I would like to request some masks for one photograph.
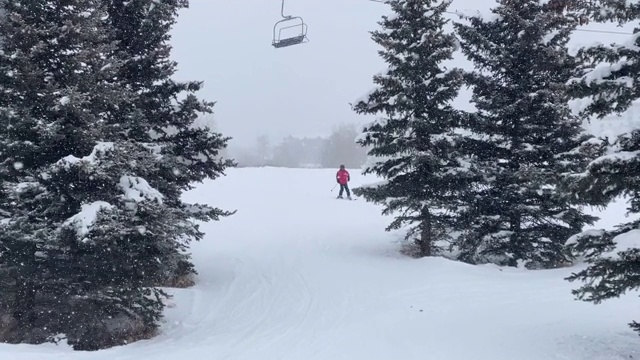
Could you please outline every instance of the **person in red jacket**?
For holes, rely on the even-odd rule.
[[[346,189],[347,197],[350,201],[351,200],[350,191],[348,185],[349,180],[350,182],[350,175],[348,171],[346,170],[344,165],[340,165],[340,171],[339,169],[336,175],[336,177],[337,182],[340,186],[340,189],[338,197],[339,199],[343,198],[343,193]]]

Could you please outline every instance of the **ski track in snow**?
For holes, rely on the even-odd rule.
[[[74,352],[64,345],[0,345],[0,359],[103,359],[126,360],[155,359],[276,360],[295,359],[316,360],[360,359],[535,360],[617,360],[638,358],[640,349],[638,338],[626,325],[637,313],[637,297],[633,295],[595,305],[573,300],[570,290],[578,285],[563,280],[573,269],[530,271],[492,266],[472,266],[439,258],[411,259],[398,254],[400,233],[387,233],[383,230],[391,219],[380,216],[380,208],[363,200],[352,202],[335,200],[337,189],[330,193],[334,170],[285,169],[263,168],[259,169],[231,169],[228,176],[202,185],[187,195],[188,201],[206,203],[229,210],[238,209],[236,215],[202,226],[207,235],[203,241],[192,245],[192,251],[199,274],[196,287],[171,291],[174,295],[159,337],[97,352]],[[368,181],[352,169],[352,187]]]

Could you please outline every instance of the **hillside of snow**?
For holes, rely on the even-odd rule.
[[[236,214],[219,222],[204,225],[207,237],[192,248],[199,276],[193,288],[171,291],[174,295],[159,337],[97,352],[75,352],[65,345],[0,345],[0,360],[50,360],[62,358],[73,360],[176,360],[206,359],[211,360],[351,360],[428,359],[449,360],[628,360],[640,357],[638,337],[626,325],[633,319],[639,320],[637,293],[597,305],[573,300],[570,290],[578,285],[562,280],[576,269],[533,271],[492,266],[472,266],[439,258],[413,259],[399,254],[401,234],[383,232],[390,219],[380,216],[380,208],[361,199],[351,201],[335,200],[334,169],[300,169],[247,168],[229,170],[226,177],[203,184],[186,196],[189,200],[237,210]],[[624,205],[618,204],[604,212],[603,225],[610,226],[623,216]],[[373,180],[351,170],[353,187]]]

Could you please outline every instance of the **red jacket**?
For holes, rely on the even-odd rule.
[[[343,185],[350,181],[350,176],[349,172],[345,169],[342,169],[337,172],[336,177],[338,183]]]

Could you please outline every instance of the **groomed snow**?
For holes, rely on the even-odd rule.
[[[234,216],[202,226],[208,237],[192,247],[199,275],[196,287],[176,291],[160,335],[153,339],[97,352],[74,352],[64,345],[0,345],[0,360],[90,359],[95,360],[219,360],[379,360],[401,359],[440,360],[627,360],[640,356],[640,339],[625,325],[633,319],[640,320],[637,294],[595,305],[574,300],[570,290],[578,285],[562,280],[575,269],[532,271],[484,266],[475,267],[438,258],[414,260],[398,254],[400,234],[382,231],[390,219],[379,216],[379,208],[360,199],[356,201],[335,200],[334,169],[229,169],[227,177],[203,184],[186,196],[188,200],[238,210]],[[608,226],[623,218],[623,206],[615,206],[602,222]],[[352,174],[352,186],[376,180],[365,179],[354,170]]]

